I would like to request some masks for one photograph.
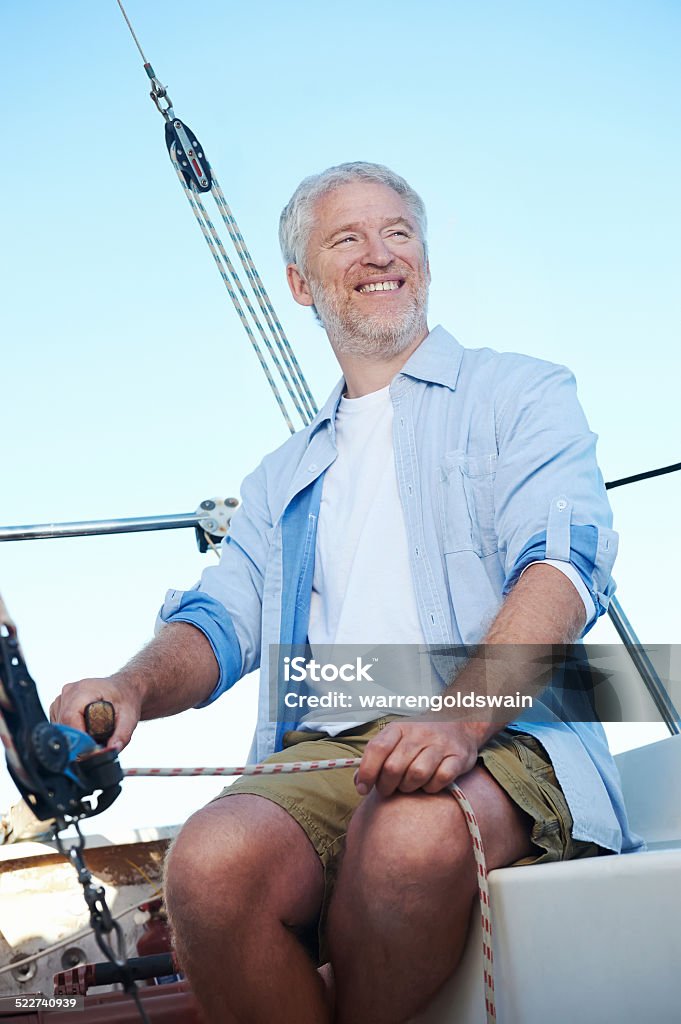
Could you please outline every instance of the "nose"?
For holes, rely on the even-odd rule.
[[[373,265],[381,267],[387,266],[393,260],[393,255],[384,238],[378,233],[367,236],[361,260],[362,265]]]

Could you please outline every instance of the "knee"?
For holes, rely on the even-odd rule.
[[[408,795],[398,794],[386,799],[374,794],[369,796],[352,820],[348,835],[344,868],[366,893],[399,892],[401,899],[408,899],[411,892],[418,900],[429,888],[442,893],[443,887],[456,886],[458,892],[469,889],[473,894],[475,885],[475,868],[470,837],[461,812],[453,799],[447,794],[435,796],[417,793]]]
[[[257,852],[257,839],[244,828],[237,815],[230,814],[225,807],[218,809],[210,805],[196,813],[185,824],[168,851],[164,869],[164,893],[171,917],[205,913],[219,905],[223,914],[236,913],[244,901],[252,900],[258,887],[259,859]]]
[[[173,844],[165,861],[165,892],[168,909],[173,922],[213,918],[217,909],[223,923],[245,928],[257,928],[266,919],[293,925],[305,923],[317,913],[323,888],[323,873],[319,859],[312,845],[298,824],[280,807],[258,796],[238,795],[208,805],[190,818]]]

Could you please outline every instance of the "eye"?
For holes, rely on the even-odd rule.
[[[349,236],[344,236],[336,241],[334,244],[334,247],[347,243],[351,242],[356,241],[356,236],[348,235]]]
[[[410,238],[409,234],[406,231],[399,229],[397,230],[396,230],[391,233],[393,237],[398,236],[404,238]]]

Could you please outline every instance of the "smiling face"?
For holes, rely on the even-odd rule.
[[[304,268],[289,264],[287,272],[294,299],[304,305],[314,305],[336,352],[379,358],[392,358],[423,340],[428,331],[426,321],[427,295],[430,276],[423,243],[413,216],[403,198],[390,187],[370,181],[358,180],[337,187],[317,200],[314,207],[314,225],[307,243]]]

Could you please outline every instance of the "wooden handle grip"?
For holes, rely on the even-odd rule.
[[[103,745],[107,743],[115,729],[115,713],[113,704],[105,700],[98,700],[87,705],[84,711],[85,726],[88,733],[96,742]]]

